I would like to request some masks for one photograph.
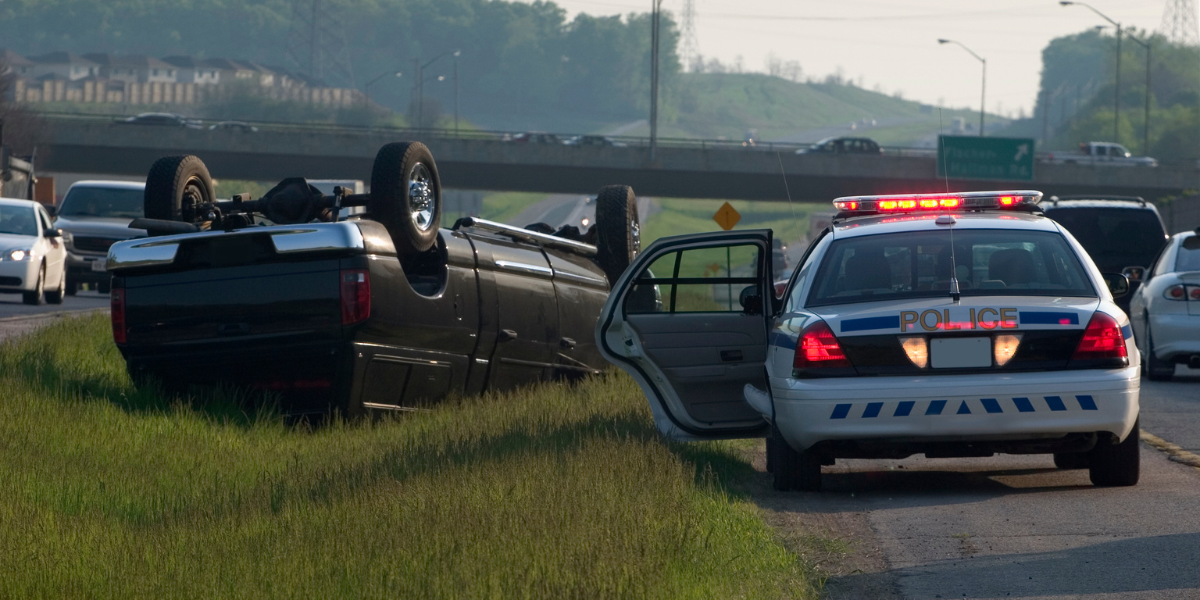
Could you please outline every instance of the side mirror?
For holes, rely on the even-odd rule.
[[[1110,273],[1104,273],[1102,276],[1109,290],[1114,298],[1119,298],[1124,296],[1129,293],[1130,287],[1129,280],[1124,274]]]
[[[63,235],[62,231],[58,229],[47,229],[44,233],[46,238],[54,239],[61,238]]]
[[[745,314],[754,315],[762,314],[763,308],[763,301],[762,296],[757,293],[757,286],[750,285],[743,289],[739,296],[739,301]]]
[[[1138,266],[1131,266],[1123,269],[1122,274],[1131,281],[1142,281],[1146,272],[1146,268]]]

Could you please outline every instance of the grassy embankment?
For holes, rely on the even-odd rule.
[[[4,574],[3,595],[11,597],[506,597],[815,598],[815,571],[773,535],[750,504],[725,487],[750,473],[732,444],[668,445],[654,432],[643,397],[629,378],[615,375],[572,386],[547,385],[512,394],[449,402],[433,411],[369,423],[336,423],[315,429],[288,426],[267,411],[243,412],[234,396],[212,393],[199,400],[170,400],[132,387],[109,337],[106,320],[99,316],[67,321],[0,346],[0,571]]]

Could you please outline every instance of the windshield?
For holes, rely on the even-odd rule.
[[[0,205],[0,234],[12,234],[34,236],[38,234],[34,209],[29,206],[12,206]]]
[[[1089,208],[1054,208],[1044,212],[1046,216],[1056,221],[1066,228],[1085,249],[1101,270],[1119,272],[1129,266],[1148,267],[1166,242],[1166,232],[1155,212],[1147,209],[1121,208]]]
[[[948,296],[952,267],[957,276],[962,296],[1059,296],[1096,297],[1095,292],[1076,256],[1061,234],[1048,232],[1001,230],[954,230],[954,257],[950,250],[950,231],[885,234],[844,239],[833,242],[823,259],[807,303],[808,307],[889,300]]]
[[[134,188],[130,189],[82,186],[73,186],[69,191],[63,202],[58,214],[62,216],[78,216],[128,218],[142,218],[144,190]]]

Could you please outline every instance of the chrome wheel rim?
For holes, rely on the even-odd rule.
[[[430,173],[422,163],[416,163],[411,170],[408,179],[408,193],[410,201],[410,217],[415,227],[422,232],[429,231],[433,224],[433,219],[436,207],[436,196],[433,189]]]

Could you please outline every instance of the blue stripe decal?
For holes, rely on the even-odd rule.
[[[1059,396],[1046,396],[1045,399],[1049,407],[1053,411],[1065,411],[1066,408],[1062,400]]]
[[[1098,410],[1097,406],[1094,401],[1093,397],[1089,395],[1077,395],[1076,398],[1083,410],[1095,411]]]
[[[1128,340],[1132,338],[1133,334],[1132,330],[1131,325],[1127,324],[1120,329],[1125,340]]]
[[[962,400],[959,408],[956,414],[962,415],[963,414],[972,414],[970,409],[967,404],[965,400]]]
[[[769,345],[780,347],[789,350],[795,350],[797,343],[797,341],[785,333],[777,330],[773,330],[770,335]]]
[[[845,419],[849,412],[852,405],[850,404],[837,404],[830,418],[833,419]]]
[[[940,415],[948,401],[944,400],[936,400],[931,402],[925,413],[926,416],[935,415]]]
[[[873,418],[877,417],[881,410],[883,403],[881,402],[871,402],[873,403],[868,403],[863,415],[862,418]]]
[[[910,415],[911,411],[915,404],[915,401],[903,401],[898,404],[896,408],[893,416],[898,417],[906,417]]]
[[[992,398],[988,398],[984,399],[981,399],[981,404],[982,403],[987,413],[992,414],[999,413],[1003,412],[997,400]]]
[[[899,315],[894,316],[874,317],[842,320],[840,324],[840,332],[850,332],[883,329],[899,329],[900,324]]]
[[[1053,312],[1019,311],[1020,323],[1023,325],[1079,325],[1078,314],[1069,312]]]
[[[1034,412],[1034,409],[1029,399],[1022,397],[1020,398],[1013,398],[1013,401],[1017,408],[1019,412]]]

